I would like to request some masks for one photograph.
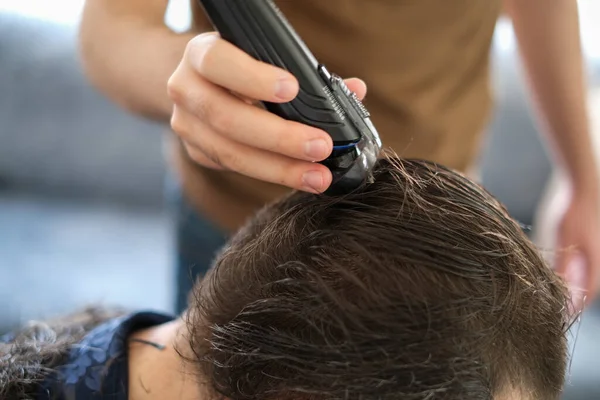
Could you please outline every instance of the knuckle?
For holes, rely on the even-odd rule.
[[[198,114],[201,115],[203,120],[216,130],[222,132],[227,132],[231,125],[231,118],[227,113],[223,111],[223,107],[220,106],[218,101],[213,101],[200,94],[196,99],[197,109]]]
[[[171,116],[170,121],[170,125],[172,130],[178,134],[179,136],[183,137],[187,136],[187,125],[184,120],[181,116],[179,112],[175,109]]]
[[[203,154],[212,162],[217,165],[218,165],[223,168],[228,168],[228,166],[223,161],[222,155],[214,148],[210,148],[206,147],[208,148],[203,149]]]
[[[190,146],[186,144],[185,147],[188,155],[191,159],[193,161],[198,164],[203,165],[204,165],[205,161],[207,157],[204,153],[204,152],[194,147]]]
[[[197,88],[194,90],[187,88],[187,93],[183,95],[187,97],[187,105],[186,109],[202,121],[210,123],[211,120],[214,113],[214,107],[213,103],[205,91],[201,88]]]
[[[207,162],[207,160],[214,163],[211,157],[202,149],[198,147],[191,145],[185,142],[184,145],[185,149],[190,159],[196,163],[204,166]]]
[[[240,162],[240,156],[234,149],[226,147],[221,146],[219,147],[211,145],[210,146],[206,145],[208,146],[203,146],[203,152],[208,159],[222,168],[228,170],[235,171],[239,172]]]
[[[182,85],[179,82],[179,78],[177,73],[175,73],[167,80],[167,93],[170,99],[175,103],[181,102],[183,95]]]
[[[224,132],[229,132],[232,126],[232,119],[230,115],[222,110],[222,108],[218,107],[213,104],[208,108],[209,114],[210,123],[217,131]]]
[[[227,169],[234,171],[239,171],[239,163],[240,159],[239,156],[234,152],[229,151],[225,152],[221,152],[219,159],[220,163],[220,165]]]
[[[217,35],[211,33],[207,34],[200,34],[190,41],[190,53],[192,65],[200,75],[207,76],[218,66],[220,43]]]

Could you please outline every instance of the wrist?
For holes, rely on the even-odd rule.
[[[588,198],[600,201],[600,177],[596,170],[592,169],[580,174],[573,174],[571,177],[571,187],[574,198]]]
[[[594,153],[591,149],[594,146],[590,143],[586,152],[581,148],[570,157],[570,162],[564,162],[563,167],[571,189],[574,195],[581,194],[585,196],[600,196],[600,167]],[[576,157],[574,154],[579,154]]]

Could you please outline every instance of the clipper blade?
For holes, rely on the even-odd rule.
[[[333,176],[332,185],[323,193],[327,195],[342,195],[350,193],[369,181],[371,172],[377,161],[381,146],[379,140],[371,140],[366,135],[361,140],[354,145],[336,149],[335,148],[331,156],[323,162],[331,171]]]

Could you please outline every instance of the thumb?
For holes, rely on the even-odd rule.
[[[362,101],[365,97],[367,92],[367,88],[366,84],[363,80],[356,78],[350,78],[345,80],[345,82],[348,87],[352,92],[356,93],[357,97]]]

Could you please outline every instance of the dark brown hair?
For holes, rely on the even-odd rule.
[[[392,158],[382,160],[374,171],[373,181],[348,196],[336,198],[296,193],[264,209],[228,244],[205,279],[195,287],[189,312],[189,342],[200,376],[206,377],[216,395],[235,400],[343,399],[453,400],[490,399],[505,392],[528,399],[558,399],[563,385],[567,356],[567,294],[561,280],[551,271],[518,224],[511,219],[501,204],[482,188],[461,175],[428,162]]]

